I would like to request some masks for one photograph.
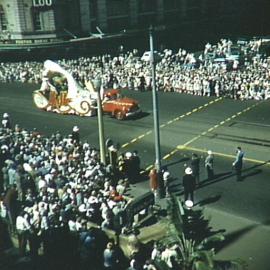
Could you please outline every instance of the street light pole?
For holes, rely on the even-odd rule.
[[[149,30],[150,46],[150,58],[152,74],[152,89],[153,109],[154,126],[155,142],[155,167],[159,175],[161,168],[160,140],[159,123],[159,114],[158,101],[158,97],[156,89],[156,81],[155,77],[156,73],[155,66],[154,47],[153,42],[153,33],[154,31],[152,26],[151,25]]]
[[[104,129],[103,114],[101,98],[100,93],[102,82],[100,77],[99,77],[93,81],[94,83],[94,87],[97,92],[97,104],[98,122],[99,137],[100,153],[100,157],[101,161],[105,166],[106,164],[106,155],[105,144]]]

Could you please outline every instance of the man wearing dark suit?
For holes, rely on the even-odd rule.
[[[189,167],[188,166],[185,170],[185,173],[183,177],[184,196],[184,200],[187,201],[189,198],[193,203],[194,201],[194,191],[196,186],[196,182],[195,178],[192,174],[192,169]]]
[[[236,172],[236,175],[237,181],[241,181],[242,179],[242,175],[241,177],[242,171],[243,161],[244,153],[241,148],[242,147],[237,147],[236,154],[236,158],[232,165],[233,165],[234,168]]]
[[[200,159],[196,153],[192,153],[191,162],[191,166],[193,173],[194,176],[196,180],[197,185],[199,185],[200,175]]]

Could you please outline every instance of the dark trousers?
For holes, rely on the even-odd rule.
[[[241,181],[242,179],[242,168],[238,167],[235,167],[236,175],[236,177],[237,181]]]
[[[25,231],[18,230],[17,232],[18,236],[19,250],[20,255],[23,256],[24,256],[26,251],[27,240],[28,236],[27,238],[28,233],[29,232]]]
[[[207,173],[208,177],[208,180],[212,180],[214,177],[214,173],[213,168],[209,167],[211,166],[206,166]]]
[[[184,199],[185,201],[189,199],[193,202],[194,202],[194,191],[192,190],[184,190]]]
[[[199,185],[200,180],[200,176],[199,172],[196,172],[192,174],[194,175],[196,182],[196,184]]]

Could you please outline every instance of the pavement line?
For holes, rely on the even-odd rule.
[[[171,156],[175,154],[178,150],[179,149],[174,149],[174,150],[169,153],[169,154],[166,155],[161,159],[165,160],[169,158]]]
[[[195,141],[201,137],[201,135],[199,135],[197,136],[192,139],[188,141],[184,144],[182,145],[186,146],[190,144]]]
[[[123,148],[127,147],[130,143],[126,143],[121,146]]]
[[[162,159],[166,160],[167,159],[172,155],[170,154],[166,154],[168,155],[165,155]]]
[[[176,147],[178,148],[176,149],[181,150],[186,150],[199,152],[203,153],[207,153],[208,150],[192,147],[181,145],[180,145]],[[270,164],[270,160],[266,161],[259,160],[255,159],[248,158],[244,158],[244,161],[247,161],[260,164],[264,163],[269,164]],[[233,159],[235,159],[235,155],[226,154],[218,152],[213,152],[214,155],[217,156],[225,157]]]
[[[148,171],[154,167],[154,165],[150,165],[144,170],[147,171]]]
[[[224,98],[220,97],[213,100],[203,105],[198,107],[199,108],[195,108],[191,111],[187,112],[187,113],[177,117],[172,120],[166,121],[168,122],[161,125],[160,124],[160,128],[162,128],[166,127],[166,126],[171,124],[178,120],[180,120],[180,118],[184,118],[186,116],[192,115],[191,114],[199,111],[205,107],[210,106],[208,105],[213,104],[217,102],[222,100]],[[147,135],[149,135],[154,131],[150,130],[145,133],[130,141],[122,145],[121,148],[124,148],[139,140]]]
[[[243,112],[249,108],[249,109],[259,105],[262,102],[257,102],[257,103],[252,105],[245,109],[239,112],[238,112],[232,116],[227,118],[211,128],[210,128],[206,131],[205,131],[198,135],[194,137],[185,143],[183,145],[184,148],[188,146],[190,144],[197,140],[201,137],[205,135],[215,129],[216,129],[229,121],[233,118],[242,114]],[[179,146],[177,146],[176,148],[177,150]],[[168,158],[166,154],[165,156],[167,158]]]

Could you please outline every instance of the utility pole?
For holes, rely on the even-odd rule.
[[[101,100],[100,91],[102,83],[102,81],[100,77],[99,77],[94,80],[93,80],[95,91],[97,91],[97,104],[98,122],[99,139],[100,151],[100,157],[101,161],[105,166],[106,164],[106,152],[105,147],[104,128],[103,115],[102,104]]]
[[[161,168],[160,140],[159,121],[159,112],[158,101],[158,97],[156,89],[156,77],[155,60],[154,51],[153,38],[153,34],[154,30],[152,26],[151,25],[149,30],[150,46],[150,59],[152,74],[152,89],[153,109],[154,126],[155,144],[155,167],[157,171],[158,174],[160,174]],[[159,187],[161,186],[160,183],[160,178],[159,181]]]

